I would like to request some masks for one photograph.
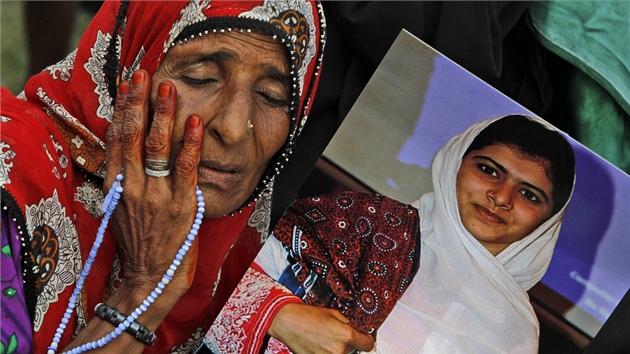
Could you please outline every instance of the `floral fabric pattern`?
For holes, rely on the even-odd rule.
[[[337,309],[349,319],[352,326],[363,333],[373,333],[383,322],[410,282],[418,268],[419,260],[419,220],[416,208],[382,196],[348,192],[343,192],[299,200],[293,203],[274,230],[274,235],[289,250],[294,276],[307,291],[303,297],[304,301],[315,306]]]
[[[2,185],[2,204],[11,206],[10,210],[3,209],[3,215],[16,216],[24,238],[12,255],[22,263],[24,303],[30,318],[22,320],[20,327],[33,331],[31,352],[45,352],[62,317],[85,258],[94,241],[101,219],[100,205],[102,198],[100,182],[105,173],[105,138],[112,117],[117,85],[140,68],[153,75],[169,48],[200,32],[181,32],[187,30],[227,29],[235,24],[246,24],[246,29],[282,35],[288,53],[294,52],[297,45],[287,33],[282,33],[266,19],[243,20],[239,15],[268,4],[264,1],[246,1],[191,0],[162,2],[136,1],[105,1],[82,37],[77,49],[62,61],[31,77],[18,98],[2,88],[1,101],[2,140],[0,144],[0,181]],[[186,351],[194,346],[209,327],[259,249],[268,232],[270,189],[273,176],[289,154],[292,143],[287,142],[250,199],[234,216],[206,220],[199,232],[205,236],[200,244],[200,253],[218,256],[204,258],[189,291],[173,308],[156,333],[158,340],[146,353],[161,353],[168,349]],[[108,228],[92,269],[102,270],[90,274],[59,345],[64,347],[94,314],[91,309],[119,286],[124,274],[124,266],[117,258],[117,246]],[[290,140],[295,139],[297,122],[305,120],[318,78],[325,36],[323,11],[318,3],[296,0],[293,4],[310,13],[308,27],[317,35],[313,37],[314,58],[304,72],[290,70],[293,78]],[[3,331],[2,343],[14,343]],[[255,207],[257,212],[249,227],[247,223]],[[290,66],[296,61],[289,54]]]
[[[0,141],[0,185],[2,185],[11,183],[10,174],[11,168],[13,167],[13,163],[11,160],[16,156],[15,152],[11,150],[11,146],[8,144]]]
[[[250,268],[242,279],[234,293],[230,298],[206,335],[203,340],[205,345],[215,354],[242,353],[257,354],[260,350],[267,331],[277,311],[284,305],[291,302],[301,302],[290,291],[255,269]]]
[[[39,293],[35,317],[33,325],[35,330],[39,330],[50,304],[57,302],[61,293],[69,286],[74,284],[82,268],[81,257],[77,232],[73,223],[66,215],[66,209],[59,201],[56,189],[52,196],[36,205],[27,206],[26,217],[32,252],[31,257],[35,265],[33,272],[37,274],[37,288]]]

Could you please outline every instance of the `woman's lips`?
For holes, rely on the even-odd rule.
[[[201,183],[202,182],[217,184],[231,184],[235,183],[240,180],[242,176],[240,172],[233,166],[223,165],[218,163],[208,162],[202,162],[198,169],[198,176],[202,179]]]
[[[500,224],[504,224],[506,220],[504,220],[496,214],[492,212],[488,209],[484,207],[477,204],[475,204],[474,207],[478,214],[485,220],[492,223]]]

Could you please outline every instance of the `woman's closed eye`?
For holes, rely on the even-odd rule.
[[[181,76],[181,80],[186,84],[192,87],[201,87],[206,86],[210,84],[218,82],[217,78],[211,77],[195,77],[186,75],[182,75],[184,76]]]
[[[260,89],[256,92],[267,104],[273,107],[288,107],[289,103],[287,98],[283,96],[268,89]]]

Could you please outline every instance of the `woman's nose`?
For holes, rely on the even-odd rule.
[[[210,134],[214,136],[225,144],[229,145],[236,144],[245,140],[251,136],[253,132],[252,117],[253,119],[253,99],[250,92],[245,89],[235,89],[227,92],[217,108],[218,112],[212,120],[208,122],[206,128]]]
[[[502,208],[509,210],[511,209],[512,205],[513,192],[511,187],[505,184],[500,184],[488,190],[487,195],[488,199],[492,201],[496,205]]]

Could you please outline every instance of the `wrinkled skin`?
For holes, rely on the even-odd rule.
[[[256,34],[229,33],[210,35],[172,48],[153,77],[152,102],[157,102],[157,86],[166,79],[176,87],[178,102],[171,139],[171,151],[168,155],[168,130],[165,126],[155,140],[147,139],[147,148],[160,152],[160,159],[169,156],[172,161],[183,140],[186,118],[195,113],[201,117],[204,127],[204,137],[198,171],[198,183],[207,201],[206,217],[220,217],[236,209],[246,201],[260,181],[271,159],[286,140],[289,130],[289,114],[288,109],[290,98],[288,62],[283,45],[267,36]]]
[[[143,70],[133,73],[131,81],[120,84],[113,120],[107,133],[107,166],[105,184],[106,191],[120,171],[124,169],[123,194],[110,223],[120,251],[125,272],[120,287],[109,296],[107,304],[130,314],[146,297],[161,279],[187,235],[193,221],[197,205],[195,188],[198,184],[206,201],[204,217],[220,217],[238,208],[249,198],[262,177],[270,160],[286,140],[289,129],[289,87],[288,60],[284,47],[265,35],[230,33],[204,36],[172,48],[165,57],[153,77]],[[193,282],[197,256],[197,239],[177,269],[171,281],[157,300],[138,320],[154,331]],[[95,317],[66,349],[102,337],[112,329]],[[140,353],[145,346],[131,336],[121,335],[106,346],[106,352]],[[164,177],[147,176],[144,171],[145,159],[170,160],[171,175]]]

